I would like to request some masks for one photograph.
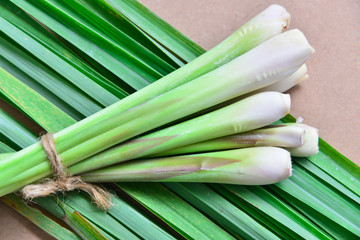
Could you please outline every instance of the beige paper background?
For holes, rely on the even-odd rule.
[[[344,0],[338,1],[330,0],[282,1],[277,2],[262,0],[141,0],[141,2],[167,21],[206,49],[209,49],[224,39],[249,19],[272,3],[282,4],[292,14],[291,28],[298,28],[305,33],[311,45],[315,48],[316,52],[307,63],[310,78],[299,86],[290,91],[292,99],[292,108],[291,113],[296,117],[303,117],[305,122],[318,128],[323,139],[353,161],[360,165],[360,153],[359,149],[360,137],[360,45],[360,0]],[[52,239],[34,225],[1,203],[0,208],[0,239]]]

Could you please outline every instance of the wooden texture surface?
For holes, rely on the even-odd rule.
[[[360,73],[360,1],[356,0],[327,1],[323,0],[293,1],[237,0],[141,0],[142,3],[203,47],[209,49],[219,43],[244,23],[272,3],[282,4],[292,14],[291,28],[298,28],[303,31],[316,52],[307,63],[310,78],[299,86],[290,91],[292,99],[292,108],[291,113],[296,117],[302,117],[309,124],[319,128],[320,136],[343,154],[360,166],[360,152],[358,147],[360,140]],[[0,239],[51,239],[46,235],[34,225],[4,205],[0,203]]]

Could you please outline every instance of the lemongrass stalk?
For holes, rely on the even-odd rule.
[[[275,5],[271,5],[262,12],[248,22],[226,39],[215,47],[189,63],[142,89],[123,99],[109,107],[61,131],[54,136],[58,143],[58,147],[65,150],[71,147],[100,134],[120,124],[115,118],[112,123],[102,124],[105,120],[113,118],[131,108],[136,106],[186,83],[219,67],[259,45],[269,39],[279,34],[289,27],[290,15],[283,6]]]
[[[312,156],[318,153],[319,149],[318,141],[319,143],[318,129],[312,127],[305,124],[301,124],[302,128],[305,130],[304,139],[304,143],[302,146],[296,147],[287,147],[286,149],[290,152],[292,156],[301,157],[307,157]],[[298,123],[288,123],[289,126],[293,126],[298,125]]]
[[[0,161],[5,160],[8,158],[10,157],[8,156],[10,156],[14,153],[1,153],[0,156]]]
[[[146,157],[150,158],[177,155],[190,154],[204,152],[208,152],[241,148],[265,146],[284,147],[289,147],[296,148],[304,145],[305,131],[304,127],[300,124],[288,125],[290,124],[282,124],[278,125],[271,125],[263,128],[241,133],[218,138],[212,139],[206,141],[194,143],[190,145],[185,145],[182,147],[172,149],[168,151],[163,151]]]
[[[290,96],[276,92],[264,92],[249,97],[231,105],[198,117],[143,136],[119,145],[93,156],[74,165],[69,168],[70,173],[75,174],[111,165],[116,163],[146,156],[152,154],[166,151],[166,150],[206,140],[237,133],[247,131],[271,124],[286,115],[290,110]],[[290,144],[289,146],[299,146],[299,144]]]
[[[282,86],[284,85],[288,86],[288,88],[295,86],[295,85],[308,77],[307,73],[307,69],[305,64],[304,64],[292,74],[285,78],[281,78],[276,81],[274,83],[264,87],[240,96],[223,103],[212,108],[209,110],[214,110],[230,104],[238,101],[245,98],[258,93],[269,91],[286,92],[287,88]],[[197,113],[197,114],[201,114],[204,112],[199,112],[201,113]],[[268,89],[272,89],[273,90],[268,90]]]
[[[261,185],[277,183],[291,176],[291,160],[289,152],[283,149],[274,147],[258,147],[244,149],[200,154],[163,158],[131,161],[80,175],[84,181],[91,182],[136,182],[140,181],[171,182],[195,182],[218,183],[232,184],[253,185]]]
[[[311,47],[302,33],[298,30],[291,30],[269,40],[250,51],[226,64],[192,81],[144,103],[119,115],[122,124],[63,153],[60,150],[60,157],[65,165],[69,166],[116,144],[155,128],[183,117],[260,88],[273,84],[276,80],[290,75],[298,69],[314,51]],[[51,173],[50,167],[39,144],[35,144],[12,156],[14,165],[21,162],[22,166],[9,169],[0,176],[0,187],[20,181],[22,185],[26,185],[30,180],[43,178]],[[26,178],[19,178],[19,174],[28,168],[27,174],[21,174]],[[108,124],[107,120],[102,124]]]
[[[309,75],[307,73],[307,68],[305,64],[301,66],[300,69],[293,74],[288,77],[281,80],[273,84],[261,89],[257,91],[255,91],[255,93],[265,91],[272,91],[285,92],[287,91],[296,85],[308,79],[309,77]]]

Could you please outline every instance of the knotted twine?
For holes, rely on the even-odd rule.
[[[54,174],[54,179],[45,179],[44,178],[45,182],[37,184],[33,184],[25,186],[22,190],[22,193],[25,200],[31,200],[37,197],[43,197],[58,192],[62,192],[62,193],[75,190],[75,189],[84,191],[88,193],[91,197],[97,207],[105,211],[109,209],[111,205],[111,194],[99,187],[95,185],[87,183],[82,181],[80,177],[76,176],[71,176],[68,170],[62,163],[56,151],[55,145],[52,133],[47,133],[42,135],[40,140],[48,158],[52,170]]]

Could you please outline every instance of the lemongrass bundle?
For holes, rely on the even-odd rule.
[[[91,119],[101,122],[100,132],[91,138],[84,141],[84,136],[88,136],[88,132],[93,132],[94,128],[88,128],[80,124],[72,137],[64,133],[72,132],[75,126],[68,128],[55,135],[56,148],[62,161],[65,166],[70,166],[95,154],[133,137],[173,121],[241,95],[272,84],[279,80],[288,76],[295,72],[314,51],[310,46],[301,32],[297,30],[291,30],[275,37],[258,46],[252,50],[222,66],[187,83],[124,112],[117,112],[114,106],[104,112],[112,111],[112,117],[107,119],[101,114],[95,114]],[[14,191],[29,183],[36,181],[52,173],[41,145],[37,143],[11,156],[9,160],[0,166],[0,195]],[[76,145],[70,144],[80,139],[80,143]]]

